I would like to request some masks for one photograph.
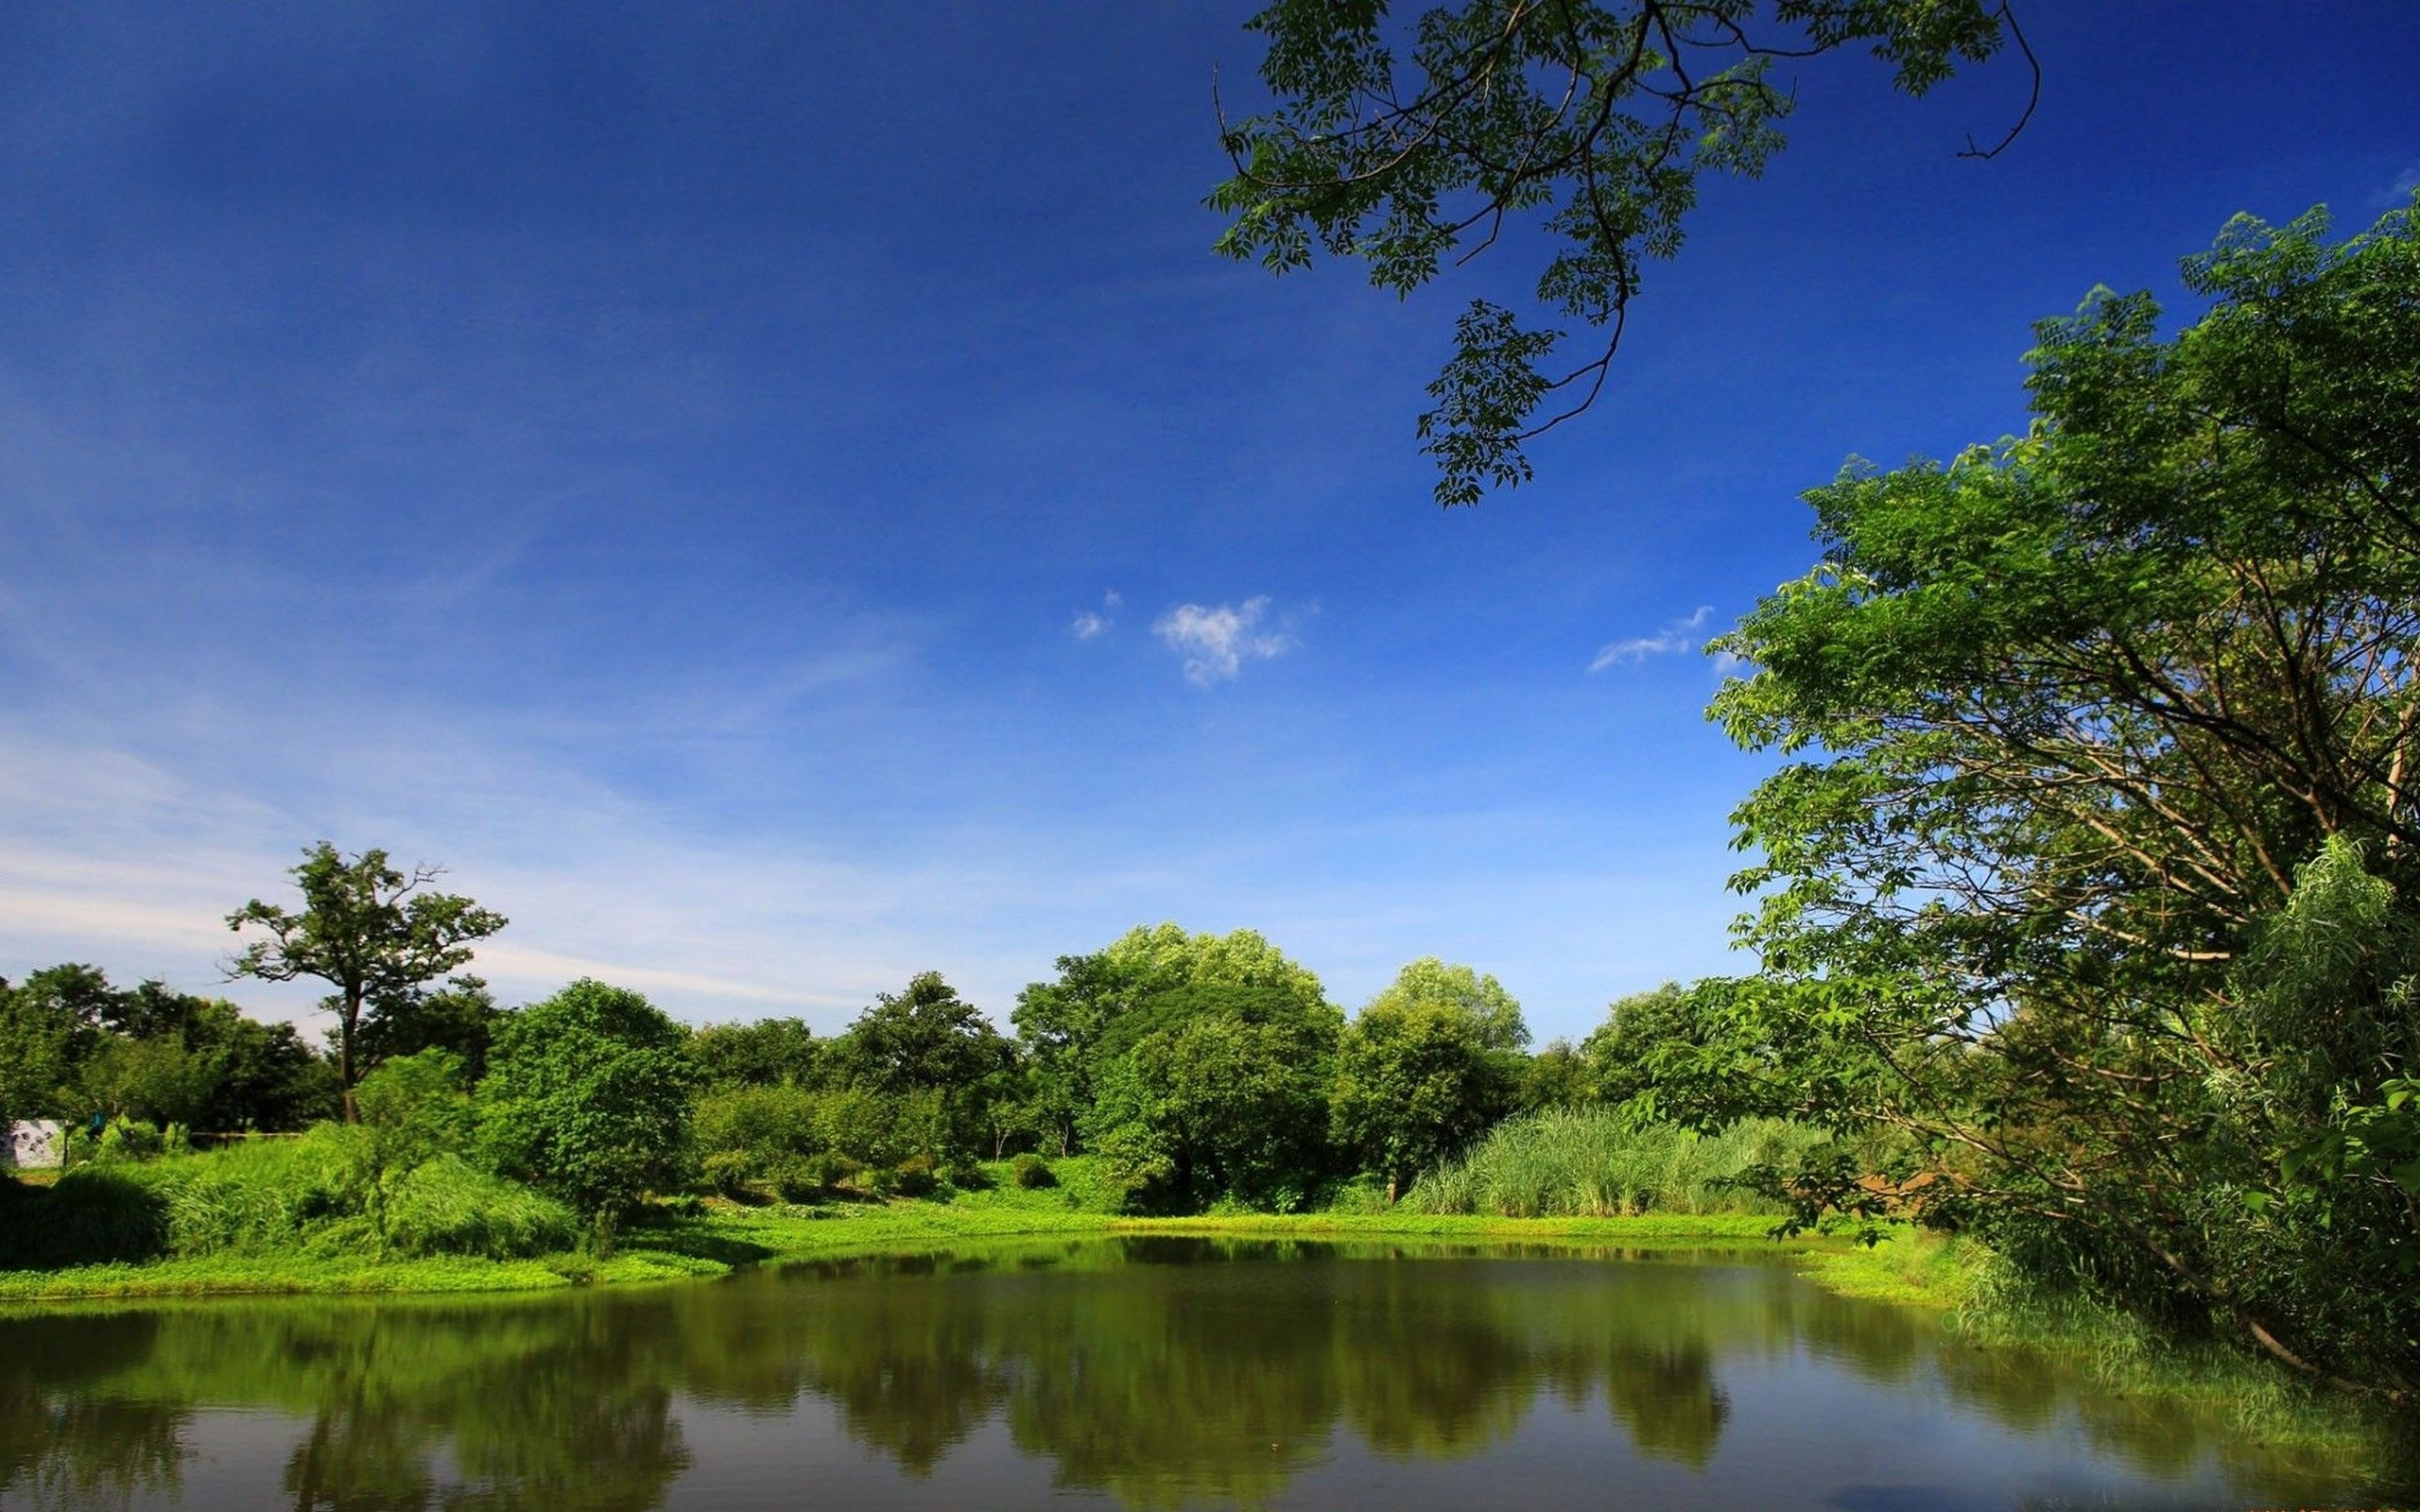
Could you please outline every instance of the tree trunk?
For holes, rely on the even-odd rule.
[[[358,1116],[354,1094],[354,1075],[353,1057],[353,1039],[361,1003],[361,994],[359,988],[348,988],[344,996],[338,1029],[338,1062],[343,1121],[349,1125],[358,1124]]]

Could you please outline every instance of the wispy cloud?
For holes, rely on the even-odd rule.
[[[1297,644],[1283,627],[1262,627],[1271,600],[1260,594],[1236,605],[1222,604],[1213,608],[1184,603],[1166,614],[1154,625],[1154,633],[1183,659],[1184,676],[1198,686],[1208,687],[1237,677],[1245,662],[1272,659]]]
[[[1672,622],[1653,634],[1613,642],[1600,648],[1586,669],[1593,674],[1618,664],[1636,665],[1651,657],[1685,653],[1698,649],[1704,642],[1700,633],[1713,612],[1712,606],[1702,605],[1687,618]]]
[[[2414,161],[2404,169],[2386,189],[2373,198],[2373,205],[2383,208],[2394,208],[2409,201],[2415,193],[2420,191],[2420,161]]]
[[[1115,589],[1104,593],[1100,610],[1080,611],[1071,623],[1070,633],[1080,641],[1094,639],[1111,629],[1115,622],[1115,613],[1123,605],[1123,598]]]

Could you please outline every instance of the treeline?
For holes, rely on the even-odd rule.
[[[1061,957],[1054,976],[1021,992],[1006,1034],[933,971],[876,999],[840,1034],[821,1038],[796,1017],[684,1027],[636,993],[582,981],[536,1005],[505,1010],[475,976],[371,1002],[353,1036],[355,1121],[369,1128],[372,1185],[442,1156],[540,1187],[594,1220],[697,1183],[737,1198],[923,1194],[946,1182],[974,1183],[978,1160],[1089,1155],[1135,1211],[1191,1211],[1224,1203],[1285,1211],[1328,1203],[1357,1178],[1388,1202],[1513,1114],[1623,1100],[1639,1087],[1627,1049],[1677,987],[1624,1001],[1588,1040],[1530,1053],[1520,1005],[1493,976],[1429,957],[1412,963],[1349,1020],[1315,976],[1256,933],[1194,934],[1165,924],[1134,930],[1092,954]],[[224,1001],[178,993],[155,982],[118,991],[94,967],[62,965],[9,988],[0,1014],[0,1108],[12,1117],[60,1117],[78,1129],[78,1156],[151,1153],[179,1129],[281,1131],[340,1118],[343,1091],[335,1049],[317,1053],[287,1024],[259,1024]],[[1611,1211],[1651,1205],[1642,1187]],[[1025,1161],[1023,1179],[1046,1181],[1047,1167]]]
[[[696,1127],[706,1176],[730,1191],[758,1182],[791,1191],[859,1181],[882,1191],[1018,1153],[1097,1156],[1138,1211],[1188,1211],[1224,1201],[1286,1211],[1305,1207],[1360,1172],[1399,1187],[1537,1095],[1575,1091],[1536,1077],[1518,1005],[1493,977],[1430,958],[1412,963],[1349,1022],[1313,974],[1252,930],[1210,936],[1168,924],[1134,930],[1094,954],[1061,957],[1056,975],[1021,992],[1005,1036],[931,972],[870,1006],[843,1034],[820,1041],[796,1019],[709,1026],[693,1037],[690,1050],[706,1085]]]
[[[122,990],[92,965],[65,964],[34,972],[13,985],[0,978],[0,1120],[56,1119],[75,1128],[118,1121],[219,1132],[295,1130],[336,1113],[341,1092],[335,1066],[287,1024],[255,1022],[228,1001],[179,991],[154,980]]]

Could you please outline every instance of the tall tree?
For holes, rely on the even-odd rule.
[[[2028,436],[1887,473],[1858,466],[1815,493],[1823,565],[1763,602],[1720,646],[1758,670],[1725,686],[1714,711],[1741,745],[1795,754],[1736,814],[1757,908],[1745,925],[1772,977],[1733,993],[1722,1030],[1656,1056],[1659,1095],[1899,1130],[1941,1216],[1978,1225],[2038,1273],[2088,1277],[2107,1297],[2179,1324],[2218,1326],[2302,1367],[2393,1393],[2420,1389],[2409,1299],[2420,1268],[2420,202],[2338,244],[2319,212],[2279,228],[2239,216],[2185,274],[2209,313],[2169,337],[2150,297],[2096,291],[2077,316],[2043,325],[2030,382],[2037,420]],[[1811,1204],[1863,1205],[1844,1171],[1796,1188]]]
[[[1554,250],[1535,282],[1537,306],[1597,333],[1580,356],[1560,354],[1565,332],[1475,298],[1456,325],[1453,355],[1428,391],[1436,405],[1418,420],[1418,437],[1439,467],[1438,502],[1474,504],[1487,486],[1514,486],[1532,475],[1523,443],[1587,408],[1600,389],[1647,261],[1675,254],[1703,173],[1755,177],[1781,145],[1792,93],[1769,76],[1772,60],[1862,47],[1891,67],[1898,89],[1914,95],[2014,41],[2032,62],[2009,6],[1978,0],[1455,0],[1393,25],[1385,0],[1276,0],[1247,25],[1268,41],[1259,75],[1276,102],[1270,112],[1220,126],[1235,174],[1211,192],[1209,204],[1233,217],[1217,248],[1281,273],[1310,266],[1316,251],[1364,261],[1373,284],[1403,296],[1493,248],[1509,223],[1536,218]],[[2031,114],[2030,101],[2004,138],[1967,155],[1993,156]]]
[[[373,999],[396,1001],[471,960],[475,942],[504,928],[507,919],[465,897],[424,890],[442,872],[439,868],[415,868],[408,875],[389,865],[386,851],[373,849],[349,858],[322,840],[290,872],[302,895],[300,912],[253,899],[226,918],[231,932],[259,927],[268,937],[253,940],[227,963],[228,975],[283,982],[310,976],[337,988],[327,1004],[337,1013],[337,1067],[346,1119],[356,1117],[352,1090],[357,1078],[354,1041],[363,1007]]]

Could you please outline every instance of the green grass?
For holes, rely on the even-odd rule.
[[[1052,1161],[1059,1185],[1032,1190],[1014,1186],[1007,1162],[985,1167],[990,1185],[934,1200],[746,1206],[710,1197],[688,1212],[667,1210],[629,1229],[610,1259],[571,1252],[568,1228],[539,1216],[508,1222],[514,1201],[543,1201],[517,1188],[487,1195],[493,1207],[474,1202],[478,1173],[449,1173],[421,1223],[449,1234],[458,1253],[411,1254],[390,1241],[383,1256],[352,1219],[324,1219],[317,1232],[292,1219],[297,1204],[273,1202],[254,1188],[285,1181],[318,1191],[306,1143],[300,1141],[76,1174],[60,1185],[77,1205],[106,1193],[113,1200],[184,1201],[192,1211],[170,1226],[198,1247],[181,1252],[171,1246],[150,1260],[0,1270],[0,1302],[213,1295],[499,1292],[717,1276],[745,1265],[803,1259],[834,1259],[1010,1239],[1157,1233],[1264,1238],[1538,1244],[1621,1250],[1693,1248],[1767,1249],[1771,1218],[1733,1214],[1519,1220],[1393,1210],[1383,1213],[1240,1214],[1168,1219],[1126,1218],[1115,1211],[1119,1194],[1090,1160]],[[533,1232],[562,1241],[550,1252],[527,1253]],[[391,1230],[404,1205],[399,1193],[388,1214]]]
[[[1777,1120],[1747,1120],[1718,1134],[1703,1136],[1668,1125],[1634,1126],[1613,1110],[1556,1108],[1507,1120],[1465,1154],[1423,1176],[1406,1197],[1406,1205],[1440,1214],[1481,1214],[1512,1218],[1619,1216],[1649,1212],[1696,1214],[1778,1212],[1777,1206],[1741,1185],[1740,1177],[1758,1166],[1787,1165],[1824,1136]]]

